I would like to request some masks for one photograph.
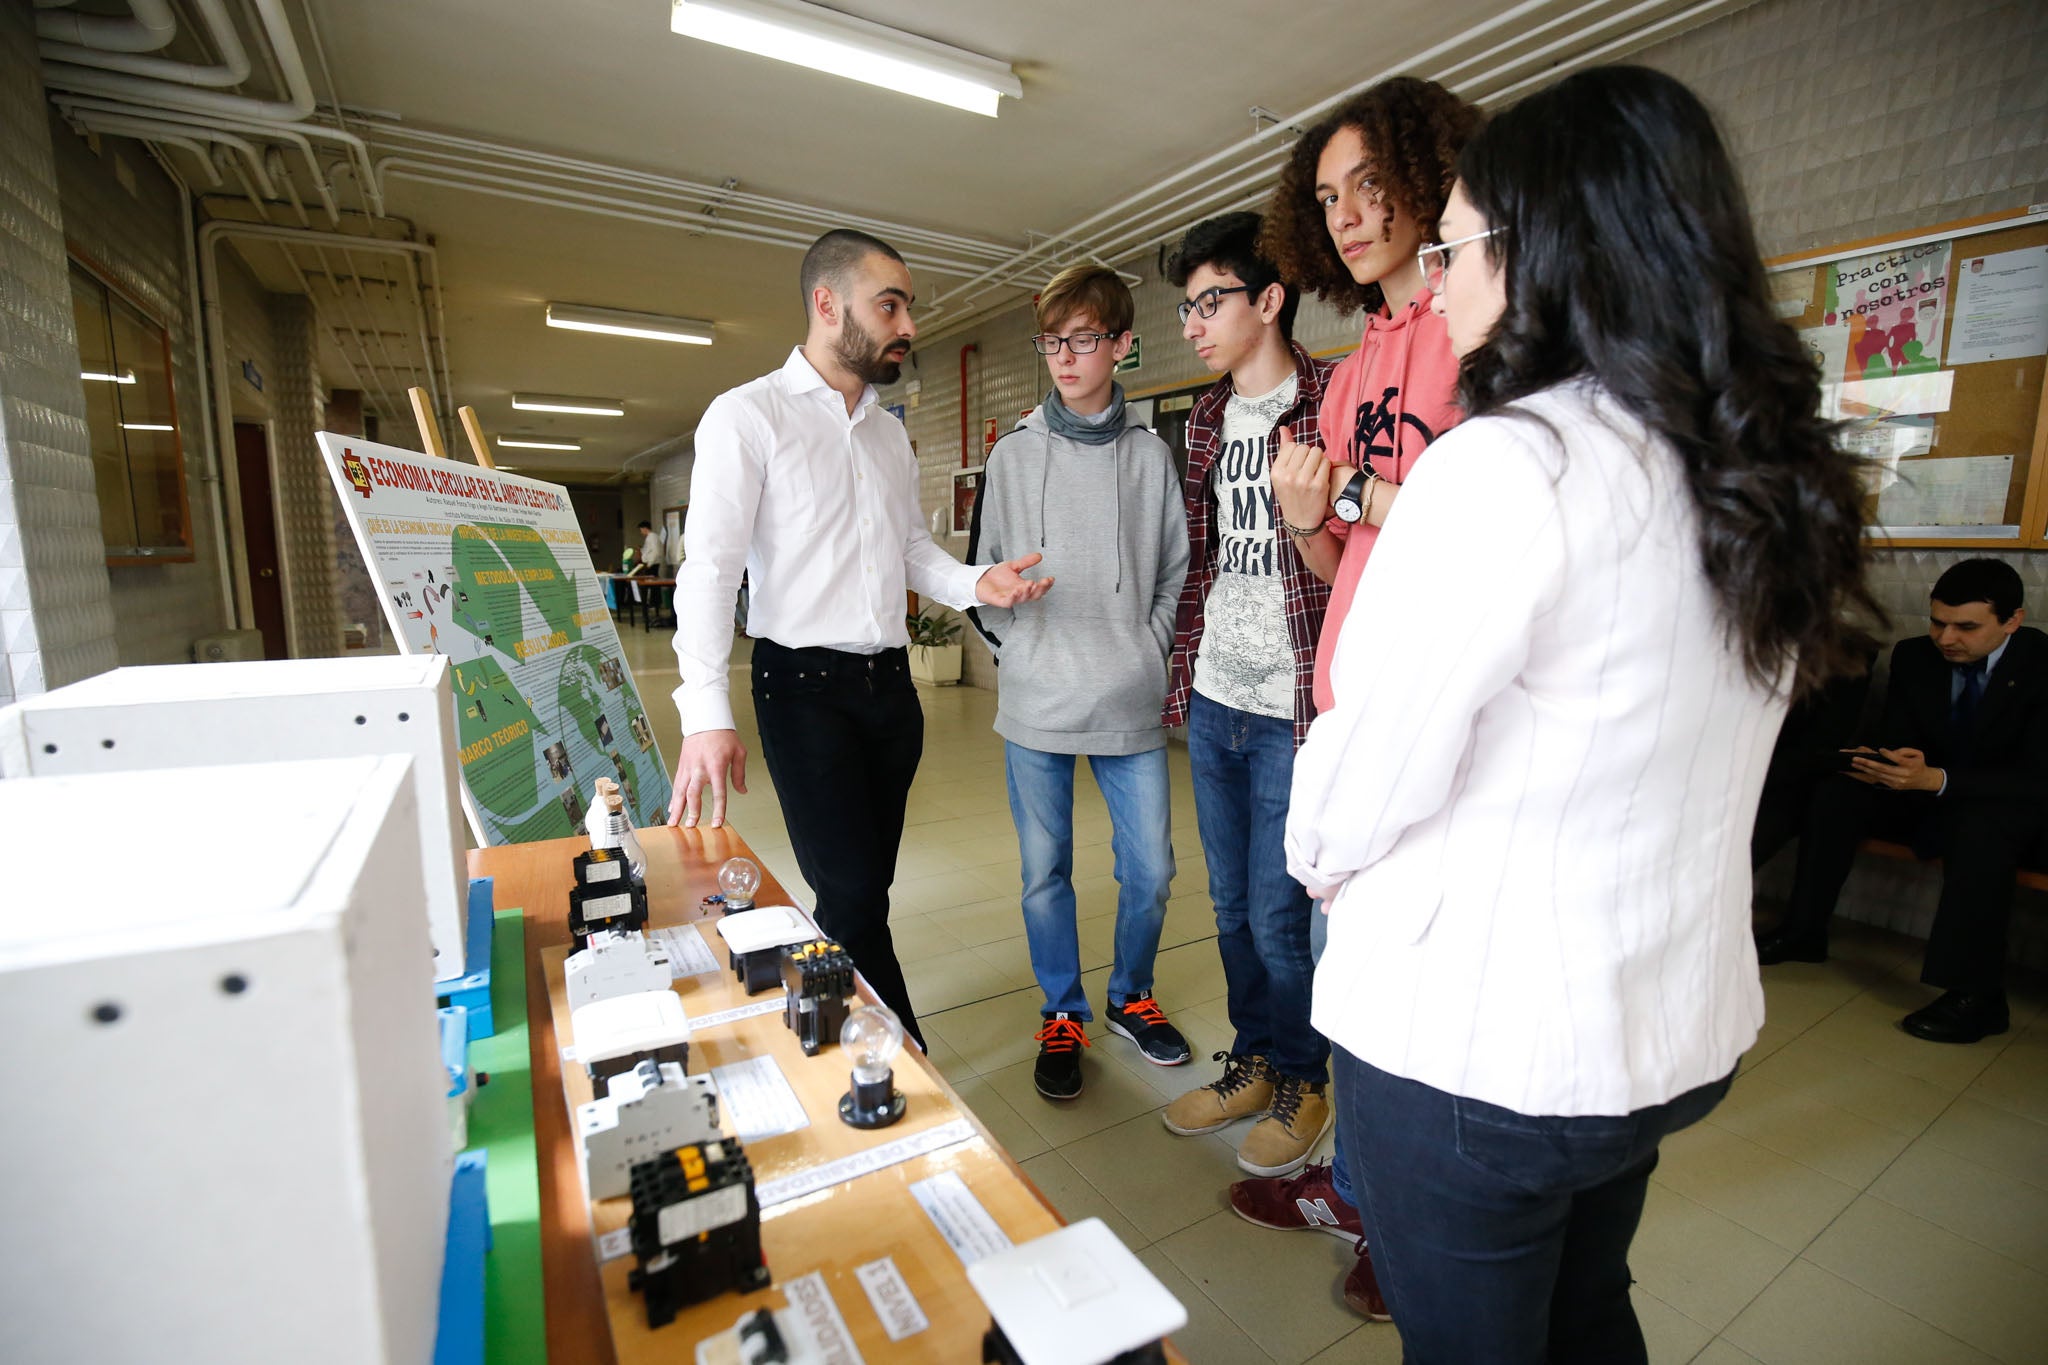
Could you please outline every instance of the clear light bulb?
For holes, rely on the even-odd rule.
[[[884,1005],[862,1005],[852,1011],[841,1031],[840,1042],[852,1062],[852,1075],[856,1082],[867,1086],[882,1082],[891,1076],[890,1063],[902,1046],[904,1030],[897,1016]]]
[[[733,857],[723,864],[717,878],[720,889],[730,907],[748,908],[753,905],[756,893],[762,881],[762,872],[759,866],[751,860],[743,857]]]

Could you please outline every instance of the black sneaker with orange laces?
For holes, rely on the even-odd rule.
[[[1080,1054],[1082,1048],[1092,1046],[1086,1035],[1082,1022],[1069,1013],[1062,1011],[1044,1015],[1044,1025],[1035,1036],[1041,1047],[1034,1071],[1035,1086],[1040,1093],[1050,1099],[1066,1100],[1078,1097],[1082,1089]]]
[[[1106,1016],[1108,1030],[1134,1041],[1145,1060],[1160,1067],[1186,1064],[1191,1059],[1191,1050],[1184,1036],[1171,1024],[1152,996],[1148,993],[1132,997],[1121,1006],[1109,1005]]]

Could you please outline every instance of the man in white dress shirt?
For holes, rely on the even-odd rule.
[[[866,233],[835,229],[814,242],[801,265],[807,336],[780,369],[714,399],[697,428],[685,556],[675,590],[680,685],[675,693],[685,735],[668,823],[723,825],[727,785],[744,794],[746,751],[734,727],[729,676],[734,602],[743,570],[751,585],[752,686],[762,747],[800,869],[815,893],[818,926],[844,946],[878,995],[922,1042],[888,929],[889,900],[909,788],[922,752],[923,718],[907,666],[906,587],[960,610],[977,602],[1006,608],[1043,596],[1053,581],[1020,576],[1041,559],[1036,553],[994,566],[964,566],[931,541],[918,502],[918,466],[903,425],[878,405],[873,385],[895,382],[915,334],[911,277],[898,252]]]

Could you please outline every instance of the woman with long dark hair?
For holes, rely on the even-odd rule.
[[[1764,1016],[1749,922],[1749,838],[1773,741],[1792,696],[1858,664],[1850,612],[1876,609],[1864,585],[1860,480],[1819,415],[1818,372],[1775,315],[1737,176],[1707,110],[1677,81],[1643,68],[1580,72],[1499,115],[1468,144],[1424,271],[1462,364],[1460,394],[1469,416],[1415,470],[1381,536],[1334,654],[1336,706],[1317,719],[1297,762],[1288,837],[1291,870],[1328,904],[1329,945],[1318,970],[1313,1021],[1333,1042],[1341,1136],[1382,1287],[1412,1362],[1642,1361],[1646,1350],[1630,1304],[1627,1256],[1661,1138],[1712,1110]]]

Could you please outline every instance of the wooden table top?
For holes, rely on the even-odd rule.
[[[586,1199],[571,1120],[574,1106],[592,1097],[581,1067],[562,1065],[561,1048],[570,1041],[563,969],[570,943],[565,921],[574,855],[589,846],[581,837],[471,851],[470,875],[494,877],[497,906],[522,909],[526,935],[528,1008],[548,1351],[553,1364],[690,1360],[697,1340],[730,1327],[740,1314],[757,1306],[784,1307],[784,1284],[815,1272],[822,1275],[859,1348],[870,1361],[976,1360],[988,1317],[959,1260],[908,1188],[943,1171],[957,1173],[1013,1243],[1053,1231],[1064,1221],[914,1045],[906,1044],[895,1065],[897,1085],[909,1102],[903,1121],[874,1133],[842,1125],[835,1106],[848,1081],[848,1065],[836,1043],[807,1059],[778,1011],[717,1025],[692,1035],[689,1068],[693,1073],[751,1057],[772,1056],[804,1105],[809,1127],[745,1144],[758,1184],[963,1117],[975,1131],[970,1139],[764,1210],[761,1244],[775,1282],[748,1295],[728,1293],[683,1311],[665,1328],[648,1330],[641,1298],[625,1288],[631,1255],[601,1263],[595,1238],[626,1223],[631,1201]],[[734,830],[656,828],[637,832],[648,859],[649,929],[695,923],[723,969],[727,955],[701,900],[716,890],[716,871],[730,856],[754,856]],[[932,1325],[903,1341],[891,1342],[853,1272],[884,1255],[891,1257]],[[749,1001],[729,970],[675,981],[691,1018],[780,997],[765,993]],[[758,905],[787,904],[786,893],[765,865]]]

